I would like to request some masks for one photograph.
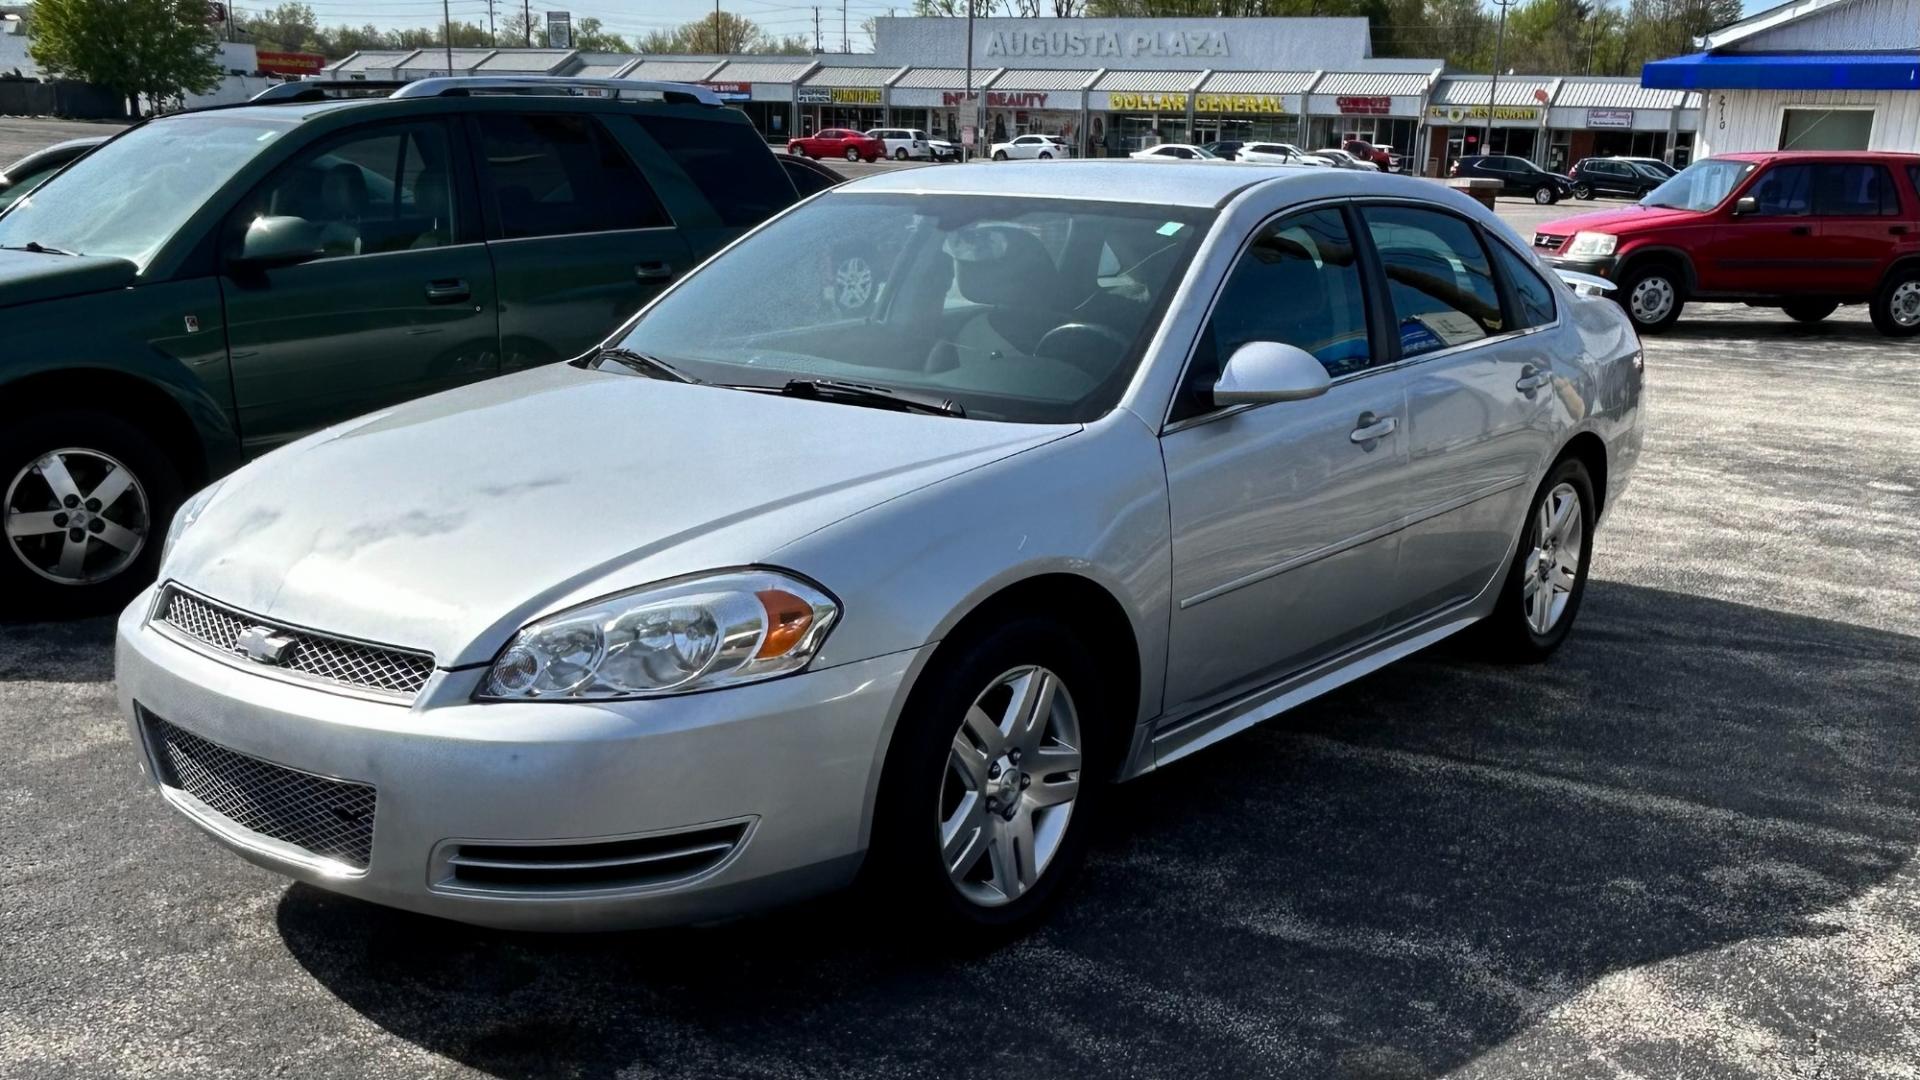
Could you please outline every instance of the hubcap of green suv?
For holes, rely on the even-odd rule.
[[[66,447],[29,462],[10,479],[0,511],[1,522],[11,553],[39,576],[62,585],[87,585],[104,581],[123,572],[139,557],[151,526],[150,507],[146,493],[135,476],[122,462],[100,451]]]

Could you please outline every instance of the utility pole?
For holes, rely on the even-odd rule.
[[[525,43],[526,47],[531,48],[531,33],[532,27],[530,9],[530,0],[523,0],[523,12]]]
[[[496,0],[487,0],[489,21],[489,46],[497,48],[498,44],[495,24]]]
[[[1508,9],[1515,0],[1494,0],[1500,10],[1486,119],[1483,129],[1481,144],[1478,151],[1482,154],[1490,154],[1491,132],[1497,99],[1497,89],[1502,57],[1504,33],[1504,27]]]
[[[453,67],[453,57],[451,35],[450,0],[443,0],[443,31],[448,73],[450,75],[454,74]]]
[[[815,33],[815,52],[818,53],[822,51],[822,42],[820,16],[820,8],[816,4],[813,8],[813,17]]]
[[[721,39],[721,11],[720,0],[715,0],[714,29],[713,42],[715,55],[723,54],[726,50],[722,48]]]
[[[842,0],[842,28],[843,34],[842,49],[842,53],[850,53],[850,40],[848,34],[847,9],[847,0]]]
[[[961,115],[967,116],[974,126],[974,138],[976,145],[979,140],[978,110],[973,99],[972,74],[973,66],[974,14],[974,0],[965,0],[967,8],[966,49],[966,64],[963,89],[963,99],[969,107]],[[962,164],[966,162],[971,154],[971,148],[962,143]]]

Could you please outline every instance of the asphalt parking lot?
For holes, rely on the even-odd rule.
[[[721,926],[596,937],[541,937],[476,930],[346,901],[250,867],[217,848],[144,789],[114,703],[107,619],[0,629],[0,1076],[1118,1077],[1879,1078],[1920,1077],[1920,732],[1920,346],[1888,344],[1855,308],[1808,328],[1771,311],[1694,307],[1672,333],[1648,342],[1649,454],[1599,532],[1591,588],[1569,646],[1541,668],[1492,668],[1445,644],[1122,790],[1085,876],[1050,925],[992,954],[911,953],[875,941],[859,911],[834,900]],[[1590,204],[1545,209],[1502,203],[1520,231]]]

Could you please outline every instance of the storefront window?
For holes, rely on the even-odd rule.
[[[1196,114],[1192,142],[1202,145],[1217,141],[1301,143],[1301,118],[1286,115]]]
[[[1411,153],[1415,147],[1416,121],[1412,119],[1377,116],[1342,116],[1338,117],[1317,117],[1312,120],[1307,149],[1336,148],[1351,140],[1362,140],[1376,146],[1390,146],[1402,154]]]

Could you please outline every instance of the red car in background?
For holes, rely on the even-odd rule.
[[[1630,206],[1571,217],[1541,226],[1532,238],[1536,254],[1555,267],[1605,277],[1618,283],[1614,294],[1641,333],[1659,332],[1674,323],[1687,300],[1731,301],[1779,308],[1799,322],[1817,323],[1843,304],[1867,303],[1874,326],[1886,336],[1920,335],[1920,155],[1877,152],[1778,151],[1721,155],[1697,161]]]
[[[885,155],[885,143],[881,140],[851,129],[824,129],[811,135],[790,139],[787,152],[811,158],[843,158],[849,162],[858,161],[873,162]]]
[[[1381,172],[1394,172],[1394,162],[1388,148],[1376,146],[1365,140],[1349,139],[1342,143],[1341,148],[1358,159],[1371,162],[1376,165]]]

